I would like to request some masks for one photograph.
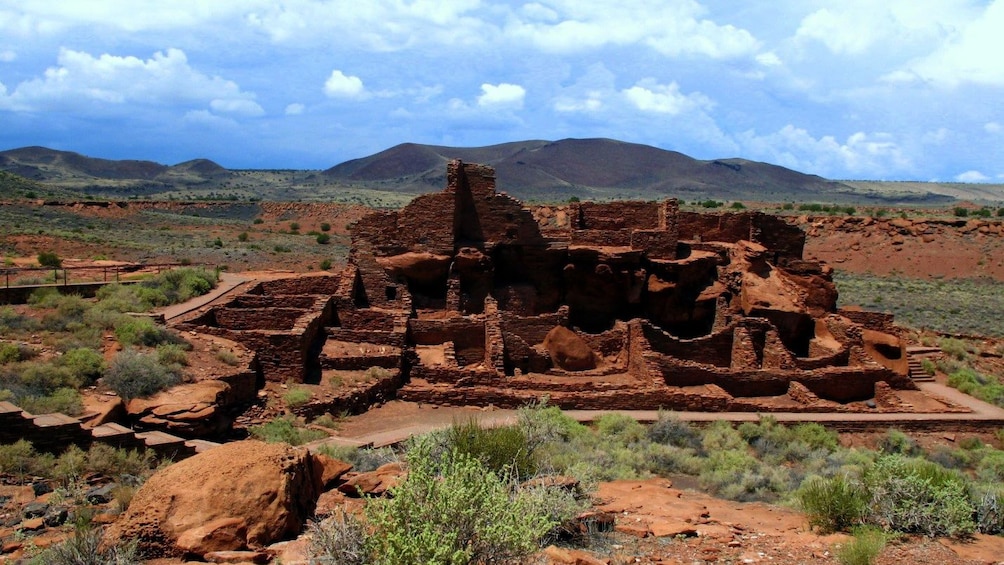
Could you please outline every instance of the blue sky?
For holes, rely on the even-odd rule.
[[[148,159],[169,164],[204,156],[232,168],[324,168],[404,142],[472,146],[528,139],[607,137],[675,150],[701,159],[743,156],[837,179],[955,180],[1004,183],[1004,0],[875,0],[739,2],[720,0],[549,0],[505,2],[484,0],[0,0],[0,150],[37,144],[99,157]]]

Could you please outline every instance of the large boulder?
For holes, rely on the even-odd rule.
[[[268,444],[253,439],[222,445],[174,464],[156,473],[138,490],[125,514],[109,528],[105,538],[107,544],[136,539],[144,555],[151,558],[200,554],[205,551],[239,550],[262,547],[273,542],[296,537],[314,511],[321,488],[321,477],[316,475],[320,467],[306,450],[294,448],[286,444]]]
[[[573,331],[563,326],[557,326],[549,331],[544,340],[543,344],[550,356],[552,361],[557,367],[569,371],[581,371],[594,369],[596,365],[595,354],[586,342]]]
[[[388,274],[395,278],[402,276],[419,282],[430,283],[446,277],[453,258],[447,255],[440,255],[427,252],[407,252],[399,255],[387,257],[379,257],[375,260],[383,267]]]

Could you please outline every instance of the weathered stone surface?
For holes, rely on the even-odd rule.
[[[195,437],[216,436],[228,430],[231,423],[224,410],[230,387],[226,383],[216,380],[208,380],[195,383],[179,385],[158,393],[150,397],[133,399],[127,403],[126,408],[128,415],[144,427],[162,430],[185,437]]]
[[[406,472],[402,463],[395,462],[386,464],[371,472],[361,473],[350,478],[346,482],[339,486],[338,490],[351,497],[370,496],[382,496],[390,489],[396,486],[404,477]]]
[[[247,525],[245,520],[241,518],[221,518],[185,531],[180,534],[176,543],[176,547],[187,554],[205,555],[212,552],[233,550],[246,547],[247,531]]]
[[[156,473],[136,493],[126,513],[106,533],[106,543],[135,538],[147,557],[179,555],[187,551],[177,545],[180,537],[191,530],[215,524],[208,537],[221,546],[228,539],[232,550],[260,547],[271,542],[294,537],[300,532],[306,519],[312,515],[319,492],[312,457],[306,450],[296,449],[284,444],[269,444],[252,440],[223,445],[179,462]],[[246,526],[246,534],[242,540],[235,522],[224,522],[220,520],[242,521]],[[234,523],[234,528],[220,526]]]
[[[581,371],[594,369],[596,365],[595,354],[586,342],[573,331],[563,326],[558,326],[549,331],[543,343],[549,354],[553,363],[560,368],[570,371]]]

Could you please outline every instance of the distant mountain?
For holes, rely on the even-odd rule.
[[[30,179],[46,183],[71,181],[86,182],[90,179],[107,180],[170,182],[182,177],[198,181],[204,181],[220,174],[228,174],[227,170],[212,161],[199,159],[172,166],[141,160],[111,160],[84,156],[78,153],[33,146],[0,152],[0,169]]]
[[[445,163],[454,158],[495,166],[499,189],[524,198],[547,196],[612,197],[651,197],[718,198],[756,200],[803,199],[817,197],[839,200],[852,195],[854,189],[844,184],[769,164],[741,159],[697,160],[680,153],[643,145],[607,139],[566,139],[553,142],[536,140],[473,148],[446,147],[408,143],[396,146],[371,156],[346,162],[324,171],[324,175],[339,182],[378,184],[382,187],[417,192],[441,189],[445,184]]]
[[[567,139],[558,141],[530,140],[480,147],[461,148],[405,143],[364,158],[347,161],[323,171],[227,169],[208,159],[196,159],[170,166],[144,160],[110,160],[40,147],[27,147],[0,152],[0,170],[42,184],[47,190],[30,189],[7,190],[12,194],[78,194],[85,198],[121,198],[244,199],[367,202],[377,206],[398,205],[415,194],[441,190],[446,186],[446,163],[455,158],[494,166],[499,189],[525,200],[562,201],[574,196],[583,199],[656,199],[674,196],[691,202],[705,199],[781,202],[895,203],[938,204],[961,198],[992,202],[1004,200],[1004,188],[1000,185],[942,186],[935,183],[838,182],[761,162],[739,159],[697,160],[683,154],[650,146],[607,139]]]

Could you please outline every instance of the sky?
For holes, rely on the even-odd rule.
[[[605,138],[647,144],[704,159],[737,157],[768,162],[835,179],[1004,182],[1004,0],[774,0],[768,3],[707,0],[217,0],[0,0],[0,150],[37,145],[111,159],[146,159],[168,164],[206,157],[228,168],[322,169],[406,142],[466,147],[532,139]]]

